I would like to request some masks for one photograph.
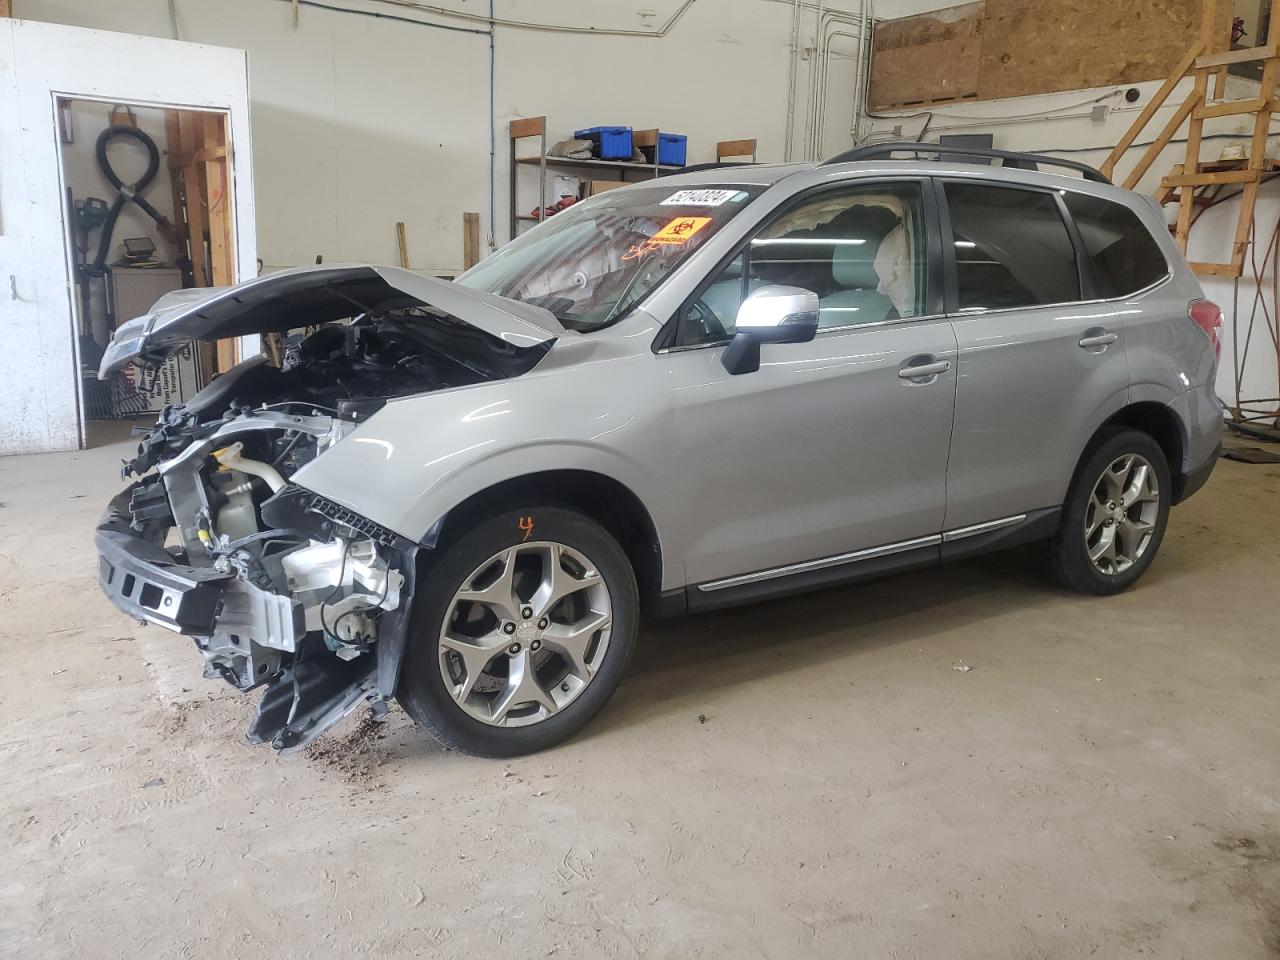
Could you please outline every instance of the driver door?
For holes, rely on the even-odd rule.
[[[859,182],[804,195],[782,210],[709,277],[679,313],[674,344],[663,353],[673,385],[673,463],[678,464],[685,499],[686,571],[691,606],[714,605],[743,590],[787,589],[855,574],[869,563],[935,560],[945,505],[945,477],[954,406],[956,341],[937,294],[939,254],[927,181]],[[734,377],[720,364],[741,299],[761,285],[801,286],[820,295],[820,331],[810,343],[762,346],[760,370]]]

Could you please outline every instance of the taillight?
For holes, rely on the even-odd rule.
[[[1220,359],[1224,319],[1222,311],[1216,304],[1207,300],[1196,300],[1191,302],[1189,309],[1190,317],[1209,339],[1215,351],[1215,355]]]

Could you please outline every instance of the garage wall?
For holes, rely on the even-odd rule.
[[[246,49],[249,58],[260,253],[267,269],[304,263],[364,260],[396,262],[395,221],[405,221],[412,266],[445,273],[460,269],[463,211],[480,211],[483,234],[489,234],[489,36],[461,31],[484,27],[368,0],[324,0],[327,5],[430,21],[453,31],[302,5],[296,30],[290,3],[279,0],[175,0],[180,38]],[[664,39],[632,38],[497,28],[495,94],[497,165],[494,218],[500,242],[507,238],[507,125],[510,118],[546,114],[552,136],[567,136],[574,128],[607,122],[661,128],[689,135],[691,162],[711,160],[716,140],[756,137],[764,160],[783,159],[794,4],[788,0],[695,0]],[[497,18],[620,29],[658,29],[678,10],[683,0],[658,0],[642,5],[611,0],[494,0]],[[166,37],[172,36],[167,0],[14,0],[14,16]],[[826,130],[828,151],[849,145],[856,40],[834,41]],[[816,6],[803,9],[795,143],[804,136]],[[455,9],[485,14],[485,3],[439,0]],[[857,11],[856,0],[825,4],[825,9]],[[521,208],[536,205],[536,192],[523,193]]]

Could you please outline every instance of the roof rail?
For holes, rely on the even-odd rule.
[[[661,175],[672,176],[692,172],[735,167],[753,166],[758,164],[748,161],[718,161],[694,164],[670,171],[663,171]]]
[[[1039,164],[1062,167],[1080,173],[1084,179],[1102,183],[1111,183],[1109,179],[1093,167],[1081,162],[1039,154],[969,146],[965,145],[904,142],[885,142],[856,147],[824,161],[823,165],[890,158],[893,153],[906,152],[956,155],[1002,159],[1002,166],[1017,169],[1037,170]]]

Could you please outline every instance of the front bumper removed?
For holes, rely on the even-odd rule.
[[[190,636],[206,660],[205,677],[224,679],[241,690],[265,687],[246,736],[250,743],[269,743],[284,755],[301,750],[366,700],[383,713],[395,689],[409,621],[407,610],[415,578],[416,546],[398,543],[392,547],[403,582],[400,608],[386,613],[379,622],[378,638],[371,651],[353,659],[338,658],[319,634],[307,631],[300,608],[290,597],[244,583],[235,572],[185,565],[158,544],[144,538],[131,525],[130,502],[137,484],[114,497],[95,532],[101,588],[114,605],[130,617]],[[265,619],[256,605],[252,611],[245,599],[267,600],[274,619]],[[266,628],[271,638],[255,635]]]

